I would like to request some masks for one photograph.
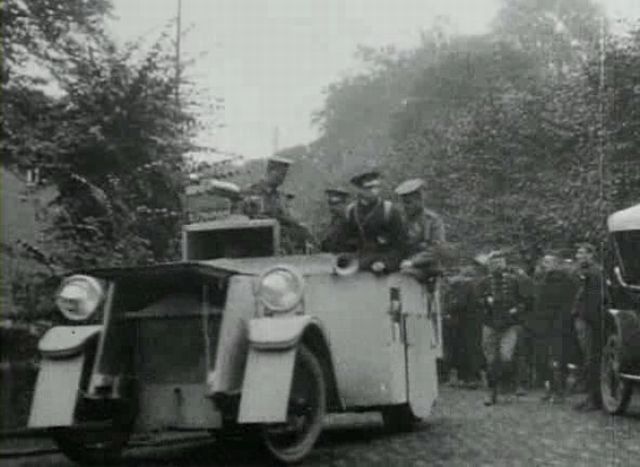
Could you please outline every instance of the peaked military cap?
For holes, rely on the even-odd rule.
[[[293,162],[290,160],[285,158],[279,157],[272,157],[267,159],[267,162],[268,166],[274,166],[289,167]]]
[[[364,187],[369,184],[379,181],[381,176],[379,171],[375,170],[370,170],[363,173],[358,174],[354,176],[349,181],[354,185],[360,188]]]
[[[350,196],[349,192],[343,189],[333,187],[335,188],[329,188],[325,189],[325,193],[329,204],[336,204],[343,203]]]
[[[415,192],[421,189],[425,184],[424,180],[418,178],[410,179],[403,182],[395,188],[395,193],[401,196],[407,195]]]

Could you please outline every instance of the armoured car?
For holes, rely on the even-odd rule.
[[[379,411],[389,429],[408,430],[418,417],[428,417],[437,394],[436,357],[441,354],[440,315],[438,289],[430,291],[410,275],[398,273],[379,275],[358,270],[352,257],[328,254],[279,256],[279,222],[269,219],[254,220],[238,216],[229,219],[186,225],[183,231],[183,258],[179,262],[141,267],[104,268],[76,272],[63,279],[54,301],[67,322],[49,329],[39,343],[41,363],[28,423],[49,433],[66,455],[79,463],[103,464],[117,459],[132,435],[165,430],[206,430],[223,439],[226,433],[241,433],[258,440],[277,461],[296,464],[309,454],[320,434],[326,413]]]

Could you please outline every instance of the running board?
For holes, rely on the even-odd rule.
[[[636,375],[624,373],[620,373],[620,377],[625,379],[637,382],[640,382],[640,375]]]

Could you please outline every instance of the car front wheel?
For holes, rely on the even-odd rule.
[[[265,425],[262,431],[264,443],[268,451],[277,461],[288,464],[299,463],[310,453],[322,430],[323,419],[326,413],[326,387],[322,367],[317,357],[305,345],[300,345],[297,351],[290,395],[288,404],[287,421],[281,424]]]
[[[602,354],[601,376],[600,380],[603,409],[610,414],[622,414],[626,409],[630,401],[632,390],[632,383],[620,377],[621,345],[619,336],[615,334],[611,334],[608,338]]]

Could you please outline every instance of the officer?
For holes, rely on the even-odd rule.
[[[287,159],[274,157],[268,159],[265,177],[261,180],[248,188],[245,193],[245,212],[252,217],[269,217],[287,221],[291,220],[283,195],[279,189],[285,179],[292,162]]]
[[[391,201],[383,200],[380,193],[381,189],[380,172],[373,170],[356,175],[349,180],[357,189],[357,199],[347,206],[345,225],[340,235],[341,240],[352,243],[357,246],[360,264],[360,269],[381,273],[390,272],[398,269],[405,247],[406,236],[401,211]]]
[[[329,188],[325,190],[326,199],[330,215],[330,220],[329,224],[325,230],[320,246],[321,251],[334,253],[345,252],[352,250],[346,241],[341,237],[341,232],[345,229],[346,219],[346,209],[350,195],[349,192],[340,188]]]
[[[494,405],[497,401],[498,386],[505,380],[507,375],[511,376],[512,380],[515,373],[514,362],[514,355],[522,329],[523,314],[529,309],[531,298],[531,282],[524,272],[518,269],[508,269],[506,262],[506,255],[504,251],[494,251],[487,258],[488,274],[479,282],[477,291],[481,306],[485,313],[482,332],[482,345],[487,365],[487,377],[489,392],[485,405]]]
[[[311,244],[315,243],[313,238],[308,229],[299,223],[291,214],[288,207],[286,194],[282,193],[279,189],[285,179],[292,161],[283,158],[273,157],[268,159],[265,177],[261,180],[248,188],[245,193],[244,213],[251,217],[265,217],[277,219],[282,226],[282,239],[281,246],[285,254],[292,254],[303,253],[309,250]]]
[[[587,397],[575,406],[576,409],[586,411],[599,409],[602,403],[600,392],[600,365],[603,342],[602,336],[603,332],[604,310],[603,304],[607,299],[602,269],[595,261],[595,247],[588,243],[582,243],[577,246],[575,257],[576,261],[576,271],[579,287],[575,301],[573,312],[575,330],[583,357],[583,369],[587,387]]]
[[[440,268],[439,254],[445,243],[445,227],[440,215],[424,207],[424,181],[420,179],[412,179],[404,181],[394,190],[401,198],[405,215],[407,234],[407,251],[410,255],[401,262],[401,269],[406,270],[414,269],[420,272],[420,276],[426,280],[435,277]]]
[[[542,258],[534,276],[534,304],[529,325],[535,338],[535,353],[537,369],[546,382],[546,394],[542,397],[544,401],[559,402],[564,400],[568,370],[569,349],[566,345],[569,341],[573,325],[571,312],[577,289],[577,284],[572,272],[563,262],[558,252],[548,251]]]

